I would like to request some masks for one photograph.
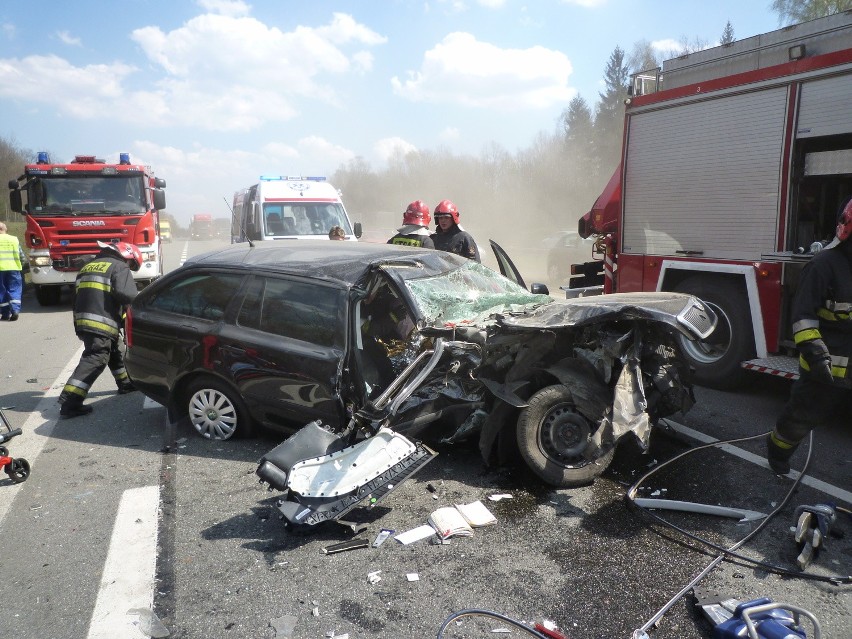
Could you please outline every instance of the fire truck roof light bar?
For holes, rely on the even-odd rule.
[[[41,151],[43,152],[38,152],[37,157],[37,163],[40,164],[46,164],[50,163],[50,160],[48,152],[47,152]]]
[[[325,181],[327,177],[321,176],[283,176],[261,175],[259,179],[263,181],[319,181]]]

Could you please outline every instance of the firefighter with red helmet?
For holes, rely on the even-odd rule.
[[[849,362],[852,357],[852,239],[852,197],[841,210],[834,240],[824,249],[818,252],[803,269],[792,307],[793,335],[799,354],[800,378],[794,382],[789,399],[767,439],[767,458],[772,470],[781,476],[790,472],[790,459],[799,444],[813,428],[821,424],[849,424],[847,403],[852,395],[852,377],[849,372]]]
[[[434,243],[430,236],[429,226],[431,219],[428,205],[420,199],[410,203],[403,215],[403,224],[396,233],[387,243],[392,244],[435,249]]]
[[[131,271],[138,271],[143,261],[142,255],[137,246],[123,242],[108,244],[100,242],[101,251],[93,260],[81,268],[76,279],[76,295],[73,317],[75,332],[84,345],[84,351],[77,366],[65,385],[59,397],[61,416],[67,418],[80,416],[92,412],[92,407],[83,403],[93,383],[108,365],[115,380],[119,394],[129,393],[135,390],[124,368],[123,356],[118,343],[124,307],[134,299],[138,292]]]
[[[432,236],[436,249],[454,253],[479,262],[481,261],[478,249],[473,237],[462,228],[459,223],[460,217],[457,207],[449,200],[442,200],[436,207],[433,214],[437,225],[436,231]]]

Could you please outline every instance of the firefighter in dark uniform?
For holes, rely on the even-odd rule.
[[[815,426],[850,423],[845,407],[852,394],[852,378],[849,374],[849,361],[852,356],[852,239],[852,198],[841,211],[836,230],[836,237],[826,248],[816,254],[803,270],[792,308],[794,340],[800,354],[800,378],[794,382],[789,399],[767,439],[767,459],[773,471],[781,476],[790,472],[790,458],[800,443]]]
[[[472,236],[463,229],[459,223],[460,218],[458,208],[449,200],[443,200],[436,207],[433,214],[438,228],[432,236],[436,249],[453,253],[481,262],[478,248]]]
[[[431,219],[428,205],[420,199],[410,203],[403,215],[403,224],[396,233],[387,243],[392,244],[434,249],[435,245],[430,236],[429,226]]]
[[[83,341],[84,351],[76,368],[58,397],[61,405],[60,416],[67,418],[85,415],[93,411],[91,406],[83,404],[91,386],[108,365],[118,387],[119,395],[136,390],[127,375],[118,342],[124,306],[130,304],[137,294],[137,288],[130,271],[138,271],[143,261],[140,250],[135,245],[123,242],[108,244],[100,242],[101,252],[80,270],[76,279],[76,297],[74,307],[74,325],[77,336]]]

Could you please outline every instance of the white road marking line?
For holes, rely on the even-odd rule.
[[[82,344],[49,388],[21,427],[23,432],[5,445],[13,458],[24,458],[30,464],[31,476],[40,472],[35,460],[38,456],[51,436],[59,416],[59,405],[55,402],[67,379],[71,376],[82,354]],[[20,489],[24,486],[25,482],[20,484],[12,484],[3,487],[0,503],[0,527],[3,521]]]
[[[135,609],[152,610],[155,578],[159,503],[159,485],[126,490],[121,498],[104,567],[98,597],[91,619],[87,639],[143,638],[151,636],[142,631],[139,616],[129,612]]]
[[[148,409],[163,408],[163,405],[153,400],[148,397],[145,397],[143,403],[143,409]]]
[[[802,479],[801,483],[809,486],[839,500],[852,504],[852,492],[843,489],[806,475]],[[730,454],[765,468],[770,469],[767,461],[762,457],[729,444],[725,444],[716,447]],[[665,419],[666,423],[674,430],[703,443],[713,443],[719,440],[670,419]],[[788,477],[794,480],[800,476],[799,471],[793,470]]]

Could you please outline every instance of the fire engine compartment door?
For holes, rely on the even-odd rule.
[[[803,83],[802,87],[796,136],[800,139],[852,133],[852,116],[850,116],[850,105],[852,105],[852,72],[847,74]]]
[[[783,86],[733,95],[684,99],[664,106],[650,105],[631,114],[628,121],[628,143],[625,161],[625,187],[623,193],[624,228],[622,253],[631,254],[758,260],[762,254],[776,250],[782,156],[788,93]]]

